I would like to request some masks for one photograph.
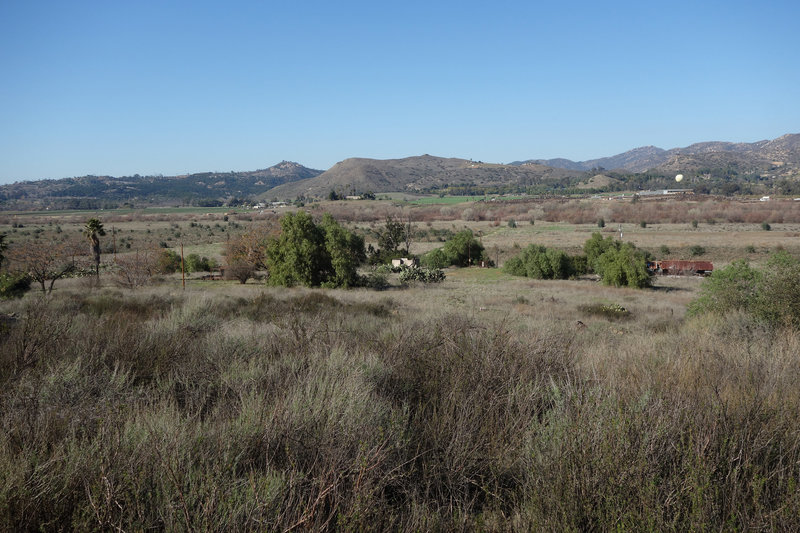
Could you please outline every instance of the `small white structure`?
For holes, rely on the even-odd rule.
[[[762,202],[765,202],[770,201],[770,196],[764,196],[760,198],[761,203]]]
[[[413,258],[412,259],[404,258],[398,259],[392,259],[392,267],[399,267],[406,266],[411,267],[416,266],[417,260]]]

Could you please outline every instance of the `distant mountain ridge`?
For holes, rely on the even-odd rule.
[[[576,174],[568,170],[533,164],[518,166],[485,163],[466,159],[437,157],[426,154],[421,156],[383,160],[363,158],[350,158],[337,163],[327,171],[314,178],[287,183],[266,192],[263,197],[289,199],[299,196],[312,197],[325,197],[332,191],[343,194],[350,194],[394,192],[407,192],[412,193],[451,187],[478,187],[531,186],[574,178]]]
[[[99,205],[148,204],[173,204],[177,202],[199,205],[215,205],[227,200],[254,196],[270,188],[289,182],[318,176],[323,171],[308,168],[292,161],[283,161],[268,168],[251,171],[211,172],[197,173],[175,176],[127,176],[123,177],[101,176],[86,176],[53,180],[43,180],[23,182],[0,186],[0,205],[5,208],[81,208]]]
[[[326,198],[332,190],[338,195],[394,192],[464,194],[499,194],[503,193],[558,194],[568,190],[641,190],[668,186],[675,172],[686,174],[685,184],[700,192],[725,194],[765,192],[800,195],[800,134],[787,134],[775,139],[746,143],[712,141],[666,150],[653,146],[644,146],[613,156],[578,162],[562,159],[532,159],[505,164],[424,155],[395,159],[348,158],[324,172],[287,160],[266,169],[240,172],[211,172],[174,176],[93,176],[14,183],[0,186],[0,210],[61,209],[89,209],[127,205],[233,205],[254,199],[271,199]]]
[[[755,164],[774,163],[800,163],[800,134],[788,134],[773,140],[765,140],[749,143],[721,142],[717,141],[696,143],[686,147],[666,150],[653,146],[640,147],[613,156],[577,162],[562,158],[554,159],[533,159],[512,162],[511,165],[522,166],[530,164],[543,165],[578,171],[587,171],[600,168],[638,173],[663,167],[670,168],[674,167],[676,161],[686,160],[701,164],[698,160],[698,156],[706,156],[710,154],[738,154]]]

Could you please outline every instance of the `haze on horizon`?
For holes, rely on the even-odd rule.
[[[180,174],[207,171],[254,170],[288,159],[323,171],[346,157],[396,158],[424,154],[499,162],[536,158],[594,159],[649,144],[667,149],[704,141],[753,142],[799,131],[800,43],[794,26],[800,17],[800,4],[791,1],[743,2],[605,3],[583,2],[543,6],[521,1],[424,3],[414,0],[392,5],[365,1],[284,3],[244,2],[222,5],[212,2],[4,2],[0,6],[0,182],[86,175]]]

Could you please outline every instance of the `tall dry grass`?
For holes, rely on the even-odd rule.
[[[63,292],[48,299],[31,298],[3,304],[2,312],[17,314],[0,331],[0,520],[7,530],[71,529],[292,530],[424,530],[797,529],[800,524],[800,422],[794,417],[800,405],[800,338],[795,331],[766,331],[744,315],[689,320],[633,305],[629,321],[612,322],[575,311],[570,302],[494,302],[512,309],[529,306],[541,312],[470,315],[457,306],[422,311],[390,293],[258,289],[210,293],[151,288],[138,291]],[[552,317],[571,315],[585,322],[585,328]],[[429,296],[446,298],[446,290],[438,288]]]

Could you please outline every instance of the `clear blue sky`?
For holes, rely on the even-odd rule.
[[[494,162],[559,157],[582,160],[611,155],[645,144],[671,148],[709,140],[750,142],[800,131],[800,1],[645,2],[417,1],[171,2],[167,1],[85,2],[2,0],[0,8],[0,182],[86,175],[175,174],[265,168],[285,159],[323,170],[348,157],[396,158],[426,153]]]

